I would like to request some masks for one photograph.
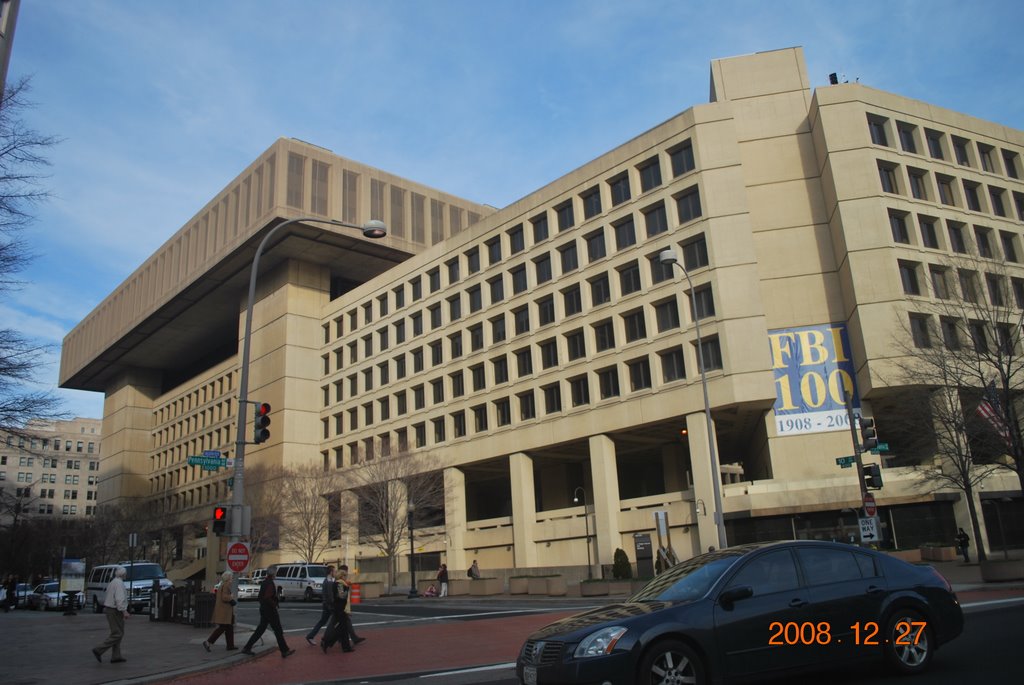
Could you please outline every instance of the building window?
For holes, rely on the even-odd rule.
[[[613,323],[611,319],[607,319],[593,325],[595,337],[596,351],[599,352],[614,348],[615,344]]]
[[[575,240],[559,249],[561,264],[561,270],[563,274],[577,269],[579,265],[576,245]]]
[[[589,384],[587,376],[584,375],[569,379],[570,392],[573,407],[586,405],[590,403]]]
[[[460,438],[466,436],[466,428],[465,411],[460,411],[452,414],[453,434],[454,438]]]
[[[650,364],[647,357],[643,357],[627,363],[630,379],[631,391],[636,391],[651,388],[651,379]]]
[[[563,291],[563,304],[566,317],[580,313],[582,310],[581,290],[578,284],[569,287]]]
[[[647,237],[653,237],[668,230],[667,215],[663,201],[643,210]]]
[[[479,311],[482,307],[482,297],[480,285],[475,285],[468,289],[469,303],[469,308],[471,313]]]
[[[906,223],[905,215],[891,210],[889,210],[889,218],[891,231],[894,242],[906,244],[910,244],[909,234]]]
[[[925,248],[936,249],[940,248],[937,236],[936,223],[936,219],[919,215],[918,218],[920,228],[922,244]]]
[[[637,168],[639,173],[641,185],[641,193],[646,192],[661,185],[662,181],[659,158],[655,156],[641,163]]]
[[[986,283],[989,294],[990,303],[995,307],[1005,307],[1006,299],[1004,295],[1005,279],[995,274],[986,274]]]
[[[972,342],[975,352],[984,353],[988,351],[987,335],[985,329],[985,324],[976,320],[975,322],[970,322],[968,327]]]
[[[436,304],[429,307],[428,309],[432,331],[442,326],[442,313],[440,304]]]
[[[915,126],[902,122],[897,122],[897,128],[901,146],[904,151],[909,153],[916,154],[916,145],[914,137]]]
[[[461,318],[461,297],[457,295],[448,300],[449,308],[449,321],[456,321]]]
[[[1017,179],[1020,178],[1018,168],[1018,157],[1017,153],[1003,149],[1002,154],[1006,174],[1011,178]]]
[[[967,254],[967,248],[963,233],[963,224],[950,221],[947,224],[947,230],[950,240],[950,245],[954,252],[962,254]]]
[[[963,183],[965,201],[967,208],[973,211],[981,211],[981,207],[978,190],[978,184],[972,183],[965,180]]]
[[[678,328],[680,327],[680,317],[675,296],[671,298],[655,304],[655,311],[657,324],[659,333]]]
[[[979,159],[983,170],[992,174],[995,171],[992,152],[993,152],[993,147],[980,143],[976,146],[978,147]]]
[[[557,343],[555,339],[550,339],[539,344],[541,354],[542,368],[547,369],[559,366],[558,363]]]
[[[1005,260],[1009,262],[1018,262],[1015,245],[1016,241],[1016,235],[1010,232],[1005,231],[1001,231],[1000,236]]]
[[[474,247],[466,252],[468,274],[474,274],[480,271],[481,267],[480,257],[480,253],[479,249]],[[400,305],[396,305],[396,307]]]
[[[1024,221],[1024,194],[1015,191],[1013,194],[1018,220]]]
[[[915,347],[920,348],[930,348],[931,345],[928,322],[928,317],[923,315],[911,314],[909,318],[912,337]]]
[[[869,131],[872,143],[883,146],[889,146],[886,135],[885,126],[887,119],[869,114],[867,117]]]
[[[549,281],[552,279],[552,270],[550,254],[546,253],[534,260],[536,279],[536,284],[539,285]]]
[[[631,199],[631,194],[628,173],[624,172],[608,181],[608,183],[613,207],[618,205]]]
[[[924,200],[928,200],[926,174],[924,171],[908,168],[908,175],[910,183],[911,194],[915,199]]]
[[[540,327],[555,322],[555,308],[553,295],[549,295],[540,299],[537,303],[538,317]],[[525,326],[525,330],[529,330],[528,314]],[[517,333],[519,327],[517,320]]]
[[[471,343],[471,351],[477,351],[483,348],[484,342],[483,324],[476,324],[469,328]]]
[[[585,237],[587,248],[589,261],[593,262],[606,256],[606,250],[603,229],[599,229]]]
[[[488,261],[489,265],[497,264],[501,259],[501,244],[500,237],[496,237],[486,243],[488,255]]]
[[[952,351],[956,351],[961,349],[959,330],[956,320],[943,318],[941,324],[943,339],[943,344],[945,348]]]
[[[415,373],[423,371],[424,367],[423,347],[418,347],[412,351],[413,365],[413,372]]]
[[[964,301],[971,303],[978,303],[978,289],[976,283],[977,276],[975,272],[968,270],[961,269],[958,273],[958,279],[960,284],[961,294]]]
[[[640,290],[641,286],[640,270],[638,262],[634,260],[628,264],[619,269],[621,295],[624,296]]]
[[[693,186],[685,191],[681,194],[675,197],[679,219],[679,223],[685,223],[702,216],[700,201],[699,190],[697,186]]]
[[[712,289],[710,285],[695,288],[690,298],[691,317],[696,320],[713,317],[715,312]]]
[[[998,216],[1003,217],[1007,216],[1004,200],[1005,189],[989,186],[989,192],[992,210],[992,212]]]
[[[910,295],[920,295],[920,291],[917,274],[918,264],[911,262],[898,261],[899,269],[903,289],[905,294]]]
[[[943,133],[929,129],[925,129],[925,135],[930,156],[935,159],[943,160],[944,156],[942,146],[942,141]]]
[[[572,361],[582,358],[586,356],[585,340],[583,331],[578,329],[565,335],[569,360]]]
[[[599,390],[601,399],[606,399],[620,396],[619,378],[617,367],[614,366],[599,370],[597,372],[599,384]]]
[[[881,185],[883,192],[890,193],[898,193],[895,171],[895,166],[887,163],[879,162],[878,168]]]
[[[531,220],[531,223],[533,227],[533,238],[535,244],[541,242],[549,237],[549,228],[547,216],[546,214],[541,214]]]
[[[625,334],[627,343],[646,338],[646,327],[644,314],[642,308],[622,315],[625,329]]]
[[[400,344],[404,343],[406,339],[405,326],[405,321],[396,321],[394,325],[396,344]]]
[[[536,409],[533,391],[529,391],[518,395],[519,402],[520,420],[529,420],[536,417]]]
[[[463,341],[462,332],[460,331],[449,336],[450,346],[450,355],[452,359],[457,359],[463,356]]]
[[[460,370],[449,375],[452,391],[452,397],[455,398],[461,397],[465,394],[464,373]]]
[[[677,177],[695,169],[695,161],[693,149],[691,140],[688,140],[668,150],[669,154],[673,177]]]
[[[414,409],[419,410],[425,408],[425,389],[423,385],[418,385],[413,388]]]
[[[505,317],[503,313],[490,320],[492,332],[492,344],[500,343],[506,339],[506,332]]]
[[[490,289],[490,300],[492,304],[498,303],[504,300],[504,288],[503,279],[500,275],[488,281]]]
[[[1018,309],[1024,309],[1024,279],[1016,278],[1011,278],[1011,285],[1013,292],[1015,304]]]
[[[510,273],[511,275],[514,295],[524,292],[528,286],[528,279],[525,265],[520,265],[520,266],[513,268]]]
[[[492,360],[492,368],[494,376],[494,383],[496,384],[508,382],[508,364],[506,355],[502,355]]]
[[[509,399],[503,398],[494,402],[497,424],[499,426],[505,426],[511,424],[511,408]]]
[[[705,371],[723,369],[723,361],[719,341],[716,336],[704,340],[700,346],[700,350],[702,357]]]
[[[599,188],[595,186],[580,195],[583,206],[584,218],[586,220],[601,213],[601,201]]]
[[[472,383],[472,387],[474,392],[483,390],[486,385],[485,377],[486,379],[485,368],[483,364],[478,364],[470,368]]]
[[[939,199],[941,203],[950,206],[955,206],[955,200],[953,188],[953,179],[950,177],[940,175],[936,175],[936,179],[939,193]]]
[[[517,254],[525,249],[525,238],[523,226],[521,223],[508,230],[510,249],[510,255]]]
[[[457,283],[460,279],[460,263],[458,258],[454,258],[446,263],[447,268],[448,280],[449,285]],[[385,314],[386,313],[386,309],[380,313]]]
[[[672,264],[663,264],[658,257],[658,253],[648,257],[652,284],[660,283],[667,280],[671,280],[674,275]]]
[[[545,413],[550,414],[560,412],[562,408],[560,387],[558,383],[542,387],[545,405]]]
[[[409,316],[412,324],[412,335],[415,337],[423,335],[423,321],[422,312],[416,312]]]
[[[569,200],[554,208],[555,210],[559,231],[564,231],[572,227],[575,224],[572,200]]]
[[[529,309],[526,305],[513,311],[515,335],[519,335],[528,332],[530,329]],[[553,320],[553,297],[549,296],[544,300],[550,303],[550,310],[551,314],[549,322]],[[543,321],[544,316],[543,312],[545,307],[538,303],[538,310]]]
[[[619,251],[636,244],[636,233],[632,214],[626,218],[614,225],[616,246]]]
[[[609,302],[611,298],[609,279],[607,273],[605,273],[589,281],[591,288],[591,302],[592,306],[597,306]]]
[[[674,349],[658,353],[662,368],[663,383],[668,383],[686,378],[683,354],[681,349],[677,348]]]
[[[696,238],[684,244],[683,245],[683,254],[684,268],[689,272],[709,265],[709,260],[706,240],[702,234]]]
[[[932,288],[934,295],[937,299],[949,299],[948,270],[944,268],[935,266],[930,266],[929,271],[932,284]]]
[[[956,159],[957,163],[963,166],[970,166],[970,163],[968,150],[969,142],[965,139],[954,136],[952,139]]]
[[[433,268],[428,273],[428,278],[429,288],[431,293],[437,292],[441,287],[441,276],[439,268]]]
[[[431,352],[432,366],[437,366],[443,363],[443,354],[442,341],[438,340],[430,343],[429,345]]]
[[[516,351],[515,354],[517,366],[517,372],[519,378],[533,374],[532,353],[531,349],[528,347]]]
[[[982,227],[975,227],[975,238],[979,256],[983,258],[993,258],[993,252],[990,240],[990,229]]]

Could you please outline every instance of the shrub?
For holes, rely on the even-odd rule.
[[[613,558],[613,565],[612,574],[615,579],[632,579],[632,568],[629,560],[624,550],[617,548],[614,553]]]

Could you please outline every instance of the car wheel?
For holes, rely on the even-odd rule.
[[[34,607],[41,611],[46,611],[48,608],[48,604],[49,600],[44,598]]]
[[[307,587],[304,594],[304,601],[309,602],[313,601],[314,597],[313,592],[311,588]]]
[[[92,605],[93,603],[93,612],[98,615],[102,611],[98,601],[98,597],[94,595]]]
[[[650,647],[641,662],[638,681],[639,685],[675,685],[681,683],[689,683],[695,685],[703,685],[707,682],[704,667],[699,656],[689,645],[677,640],[663,640]]]
[[[899,609],[891,615],[887,622],[884,636],[886,657],[893,669],[902,674],[915,674],[924,671],[930,662],[934,651],[933,633],[926,621],[918,612],[908,609]]]

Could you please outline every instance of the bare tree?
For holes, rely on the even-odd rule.
[[[413,526],[419,528],[444,522],[445,495],[443,475],[432,467],[429,455],[403,453],[393,456],[376,455],[345,472],[352,496],[347,502],[357,510],[341,510],[342,520],[351,526],[358,522],[357,536],[360,542],[372,544],[386,558],[388,566],[388,589],[394,586],[399,556],[409,545],[409,508],[414,510]]]
[[[329,512],[329,499],[340,490],[341,482],[338,472],[332,469],[326,470],[318,464],[311,464],[306,466],[285,470],[285,476],[280,482],[281,501],[280,505],[281,531],[280,548],[296,552],[304,561],[317,562],[329,546],[330,517]]]
[[[26,268],[34,257],[20,233],[33,219],[32,208],[49,195],[41,185],[42,171],[49,163],[44,155],[47,150],[59,142],[58,138],[43,135],[26,126],[23,119],[24,110],[31,106],[26,97],[29,90],[29,81],[24,79],[6,88],[0,101],[0,293],[10,291],[20,285],[15,276]],[[48,392],[27,389],[48,347],[36,344],[18,332],[8,329],[0,329],[0,428],[12,431],[20,430],[30,419],[63,417],[58,399]]]
[[[281,466],[270,466],[258,465],[253,467],[246,466],[245,481],[245,503],[251,507],[251,528],[249,532],[249,540],[254,552],[278,549],[280,545],[282,512],[285,506],[284,485],[289,473]]]

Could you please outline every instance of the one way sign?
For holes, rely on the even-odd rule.
[[[859,519],[860,527],[860,537],[862,543],[876,543],[879,541],[878,526],[878,517],[863,517]]]

